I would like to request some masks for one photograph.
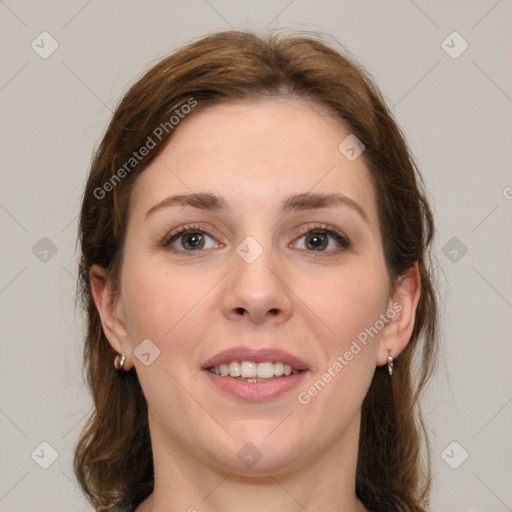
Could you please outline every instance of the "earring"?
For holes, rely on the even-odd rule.
[[[117,371],[122,370],[126,359],[125,355],[123,352],[122,356],[118,354],[115,357],[114,362],[114,366]]]
[[[389,375],[391,376],[393,373],[394,358],[390,355],[387,356],[387,366]],[[390,354],[390,350],[388,350],[388,353]]]

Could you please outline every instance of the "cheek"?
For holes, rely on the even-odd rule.
[[[385,310],[387,302],[387,284],[384,273],[377,267],[373,268],[365,267],[364,272],[353,268],[345,268],[316,284],[312,282],[308,283],[304,289],[304,296],[308,297],[306,304],[318,317],[324,325],[325,335],[318,338],[322,343],[324,352],[332,358],[342,354],[349,349],[353,340],[364,339],[364,333],[373,327]],[[378,337],[374,336],[369,338],[373,340]]]
[[[201,410],[190,411],[191,405],[181,383],[189,382],[198,372],[196,352],[200,347],[199,341],[205,338],[208,326],[204,321],[206,314],[204,310],[207,303],[204,299],[212,285],[209,279],[184,277],[179,271],[172,273],[158,265],[138,264],[133,260],[125,267],[129,269],[124,278],[123,285],[123,301],[125,305],[127,331],[134,356],[133,360],[139,380],[151,410],[162,418],[166,416],[169,403],[173,403],[173,410],[187,410],[200,422],[201,418]],[[149,352],[158,354],[147,366],[140,356],[143,352],[141,342],[147,339],[151,340]],[[173,421],[176,436],[180,430],[180,421]]]
[[[322,321],[325,326],[317,331],[314,350],[321,354],[320,365],[315,372],[315,389],[305,390],[310,397],[322,395],[318,400],[315,398],[316,405],[324,408],[322,415],[335,415],[331,418],[336,424],[336,416],[339,409],[355,412],[362,401],[373,376],[376,367],[381,329],[375,327],[386,307],[388,297],[387,280],[385,270],[379,266],[368,265],[364,268],[346,267],[342,268],[329,279],[322,280],[322,286],[315,286],[309,282],[309,297],[307,305]],[[329,404],[334,407],[331,411]]]
[[[191,276],[178,271],[170,272],[168,268],[162,268],[156,264],[151,265],[135,258],[131,261],[126,261],[126,268],[130,268],[123,279],[123,301],[125,308],[127,329],[129,334],[131,343],[134,348],[142,339],[149,338],[158,346],[164,356],[168,346],[172,344],[175,356],[193,348],[192,343],[195,337],[191,331],[201,328],[200,316],[202,308],[200,304],[211,286],[209,279],[199,275]],[[179,339],[179,343],[172,342]]]
[[[298,400],[304,423],[314,430],[322,433],[326,440],[335,438],[358,416],[365,396],[372,380],[376,366],[380,335],[371,330],[385,311],[387,302],[387,284],[386,273],[377,265],[369,265],[364,268],[348,267],[341,268],[328,279],[321,280],[322,286],[315,286],[313,280],[302,290],[304,294],[309,287],[309,294],[304,311],[315,311],[309,314],[311,324],[315,315],[322,320],[317,323],[316,336],[312,347],[319,358],[319,367],[315,368],[310,380],[299,390]]]

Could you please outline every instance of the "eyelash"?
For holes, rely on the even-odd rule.
[[[352,243],[348,237],[341,231],[336,228],[321,224],[317,224],[312,226],[308,226],[294,241],[295,242],[303,237],[308,234],[325,234],[335,239],[339,246],[336,250],[332,251],[306,251],[311,252],[317,255],[321,255],[322,253],[337,252],[341,252],[349,249],[352,245]]]
[[[162,242],[162,246],[165,247],[169,246],[170,244],[181,236],[185,234],[192,233],[199,233],[207,235],[211,237],[211,235],[203,229],[196,225],[185,225],[180,227],[166,235]]]
[[[336,252],[341,252],[351,248],[352,243],[348,237],[341,231],[335,228],[320,224],[315,224],[317,225],[309,226],[291,243],[293,243],[305,236],[305,235],[314,233],[325,234],[335,239],[339,247],[333,251],[306,251],[314,253],[319,256],[323,253]],[[165,248],[170,246],[170,244],[185,234],[200,233],[209,236],[210,238],[214,238],[213,236],[203,229],[196,225],[184,225],[166,235],[161,245]],[[183,250],[181,252],[198,252],[191,250],[189,251]]]

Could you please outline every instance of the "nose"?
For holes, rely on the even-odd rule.
[[[237,254],[233,254],[234,264],[233,270],[228,275],[228,285],[223,298],[223,313],[227,318],[238,321],[245,320],[255,324],[276,323],[284,322],[290,318],[293,310],[292,292],[286,283],[285,269],[280,264],[280,258],[270,248],[265,248],[261,254],[255,261],[247,262]]]

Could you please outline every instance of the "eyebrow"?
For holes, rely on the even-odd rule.
[[[357,212],[364,220],[368,225],[369,221],[366,213],[359,203],[345,195],[337,193],[323,194],[307,192],[309,193],[298,194],[290,196],[286,199],[283,205],[283,209],[285,212],[294,211],[299,211],[326,208],[333,206],[348,206]]]
[[[164,199],[149,209],[146,214],[146,218],[158,211],[165,208],[182,206],[187,207],[192,207],[203,210],[210,210],[217,211],[225,208],[227,203],[219,196],[215,194],[205,193],[193,193],[191,194],[186,194],[171,196]]]
[[[283,203],[282,209],[284,212],[314,210],[334,206],[348,206],[357,212],[364,220],[368,224],[368,217],[361,205],[352,199],[342,194],[336,193],[325,194],[306,192],[308,193],[295,194],[287,197]],[[193,193],[170,196],[164,199],[156,204],[147,211],[146,218],[163,209],[173,207],[191,207],[203,210],[219,211],[227,207],[225,200],[219,195],[208,193]]]

